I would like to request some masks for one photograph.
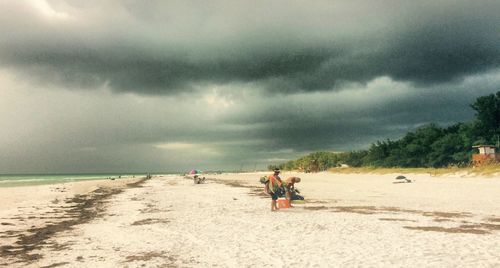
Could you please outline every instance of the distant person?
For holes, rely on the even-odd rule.
[[[268,180],[265,184],[265,191],[271,198],[271,211],[275,211],[278,210],[277,204],[276,201],[278,198],[281,192],[282,188],[282,181],[280,177],[279,178],[280,170],[276,168],[275,170],[274,168],[274,173],[268,176]]]
[[[195,184],[200,184],[204,182],[205,181],[205,177],[201,177],[197,175],[195,175],[193,179]]]
[[[291,203],[292,199],[292,196],[295,190],[295,183],[298,183],[302,180],[298,177],[290,177],[286,179],[284,183],[285,184],[285,188],[286,198],[288,200],[290,207],[292,207]]]

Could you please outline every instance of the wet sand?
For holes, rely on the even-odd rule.
[[[82,182],[64,183],[49,185],[9,187],[0,189],[2,193],[2,203],[0,216],[0,261],[0,265],[33,264],[44,256],[38,252],[44,249],[63,250],[67,248],[54,241],[49,242],[50,238],[56,235],[70,230],[75,226],[89,222],[102,215],[105,209],[104,205],[110,197],[121,192],[128,187],[137,187],[144,182],[145,178],[127,178],[119,181],[102,180]]]

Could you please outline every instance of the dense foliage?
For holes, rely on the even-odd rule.
[[[444,128],[432,123],[421,127],[412,132],[407,133],[403,138],[394,141],[390,140],[378,141],[365,150],[339,153],[329,152],[315,152],[301,158],[275,166],[269,166],[269,168],[279,167],[286,170],[321,171],[344,164],[355,167],[365,166],[378,167],[429,167],[462,166],[469,164],[473,151],[472,146],[478,144],[497,144],[500,137],[500,92],[486,96],[480,97],[470,106],[476,111],[476,118],[470,123],[460,123]]]

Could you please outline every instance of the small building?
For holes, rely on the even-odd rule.
[[[479,153],[475,154],[472,155],[472,162],[473,166],[482,166],[480,165],[495,163],[500,162],[500,154],[496,153],[496,149],[497,147],[493,145],[475,145],[477,146],[473,146],[473,148],[478,149]]]

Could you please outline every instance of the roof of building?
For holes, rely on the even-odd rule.
[[[497,146],[493,145],[474,145],[476,146],[472,146],[472,148],[476,148],[485,147],[497,148]]]

